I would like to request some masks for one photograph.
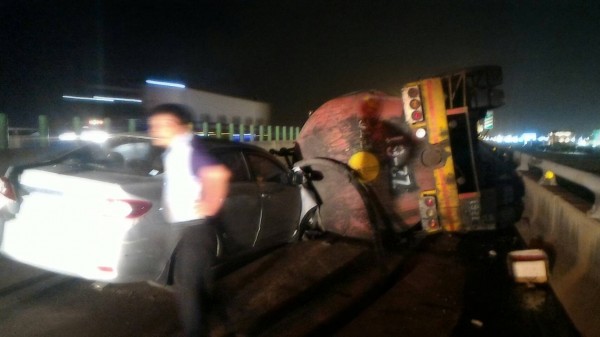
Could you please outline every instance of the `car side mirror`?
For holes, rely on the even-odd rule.
[[[295,185],[300,185],[304,183],[305,182],[305,178],[304,173],[301,169],[297,168],[294,168],[288,175],[288,180],[290,184]]]

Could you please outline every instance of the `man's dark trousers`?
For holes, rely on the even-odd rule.
[[[210,305],[210,295],[208,289],[212,276],[210,272],[210,266],[214,260],[217,247],[215,232],[212,221],[208,220],[198,220],[182,223],[177,223],[176,226],[184,226],[182,237],[177,248],[174,269],[175,286],[177,290],[177,297],[179,308],[179,315],[186,336],[208,336],[207,316]]]

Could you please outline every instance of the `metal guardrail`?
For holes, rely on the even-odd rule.
[[[586,214],[590,217],[600,220],[600,176],[596,175],[543,159],[520,152],[514,150],[513,155],[513,161],[518,164],[517,171],[524,171],[528,170],[530,166],[536,167],[542,170],[545,174],[550,171],[554,173],[555,175],[586,188],[594,194],[594,203],[592,207]]]

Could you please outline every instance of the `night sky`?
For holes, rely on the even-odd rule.
[[[495,128],[491,134],[531,131],[541,133],[567,128],[585,135],[600,126],[600,4],[594,1],[349,1],[288,1],[284,0],[206,1],[108,1],[0,0],[0,112],[7,113],[12,124],[34,124],[38,114],[58,115],[64,103],[61,96],[68,93],[82,93],[83,88],[92,85],[139,85],[150,77],[185,82],[188,87],[263,101],[272,104],[272,124],[302,125],[309,112],[335,96],[362,89],[377,89],[397,95],[403,83],[461,68],[489,64],[501,65],[504,70],[505,106],[495,110]]]

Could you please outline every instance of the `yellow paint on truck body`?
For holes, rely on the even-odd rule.
[[[450,144],[448,126],[448,121],[445,104],[445,98],[441,80],[440,78],[431,78],[408,84],[405,86],[418,86],[420,90],[423,112],[425,120],[424,125],[427,131],[427,141],[429,145],[436,146],[443,151],[442,157],[445,159],[441,164],[433,169],[436,191],[435,195],[437,200],[438,209],[441,225],[444,230],[453,232],[462,230],[459,197],[457,188],[452,155]],[[423,127],[423,123],[414,123],[411,128],[416,129]]]

